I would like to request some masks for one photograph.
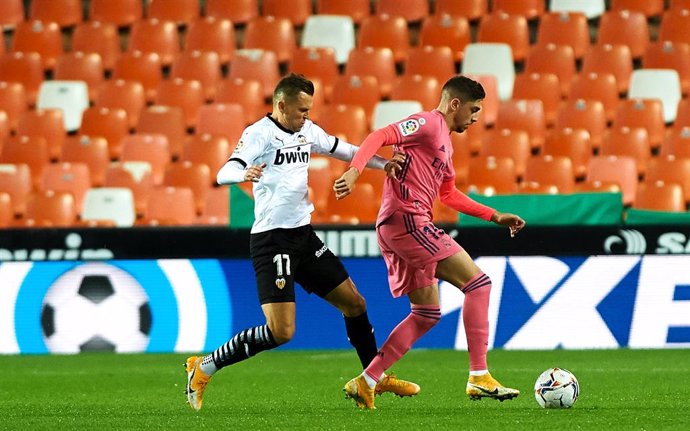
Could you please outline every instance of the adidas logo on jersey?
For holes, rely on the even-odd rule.
[[[276,153],[276,156],[274,161],[274,165],[281,165],[284,163],[298,163],[296,162],[304,163],[308,163],[310,154],[308,151],[298,151],[282,152],[279,148]]]

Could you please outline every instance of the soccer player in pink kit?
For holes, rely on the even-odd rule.
[[[403,167],[396,178],[386,178],[381,205],[376,224],[378,242],[387,266],[390,289],[394,297],[407,295],[411,304],[411,313],[394,328],[374,359],[361,375],[350,380],[344,387],[347,396],[355,400],[360,408],[374,409],[375,386],[387,370],[409,350],[413,344],[434,326],[441,318],[437,279],[447,280],[465,294],[462,316],[466,332],[470,362],[470,374],[466,388],[467,395],[474,400],[486,397],[502,400],[518,397],[519,391],[502,385],[489,374],[487,365],[488,333],[489,329],[488,312],[491,281],[473,261],[466,251],[442,230],[434,226],[432,219],[432,206],[436,196],[446,205],[460,212],[508,227],[512,237],[526,224],[518,215],[499,212],[475,201],[456,189],[450,132],[462,132],[477,120],[485,94],[480,84],[464,76],[455,76],[444,85],[437,110],[417,114],[373,132],[366,138],[347,170],[334,184],[337,199],[346,197],[352,190],[359,175],[367,162],[382,145],[394,145],[394,150],[405,155]]]

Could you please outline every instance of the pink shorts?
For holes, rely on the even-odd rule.
[[[463,250],[461,246],[441,229],[434,226],[430,218],[422,215],[417,215],[396,211],[393,215],[377,227],[377,238],[382,254],[387,266],[389,285],[393,297],[399,297],[417,289],[432,285],[437,282],[435,275],[436,267],[438,262]]]

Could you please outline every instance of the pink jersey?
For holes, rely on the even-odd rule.
[[[395,211],[400,209],[407,213],[431,216],[434,201],[439,193],[442,182],[456,179],[452,161],[453,149],[448,128],[443,116],[438,110],[428,112],[422,112],[412,115],[401,121],[387,126],[389,130],[393,129],[397,137],[394,150],[406,154],[405,163],[397,179],[386,178],[384,186],[381,206],[378,216],[377,225],[389,218]]]

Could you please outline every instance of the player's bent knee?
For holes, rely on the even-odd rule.
[[[349,303],[341,307],[341,310],[344,315],[348,317],[355,317],[360,315],[366,312],[366,302],[364,298],[360,295],[356,295]]]
[[[293,327],[289,327],[283,328],[285,327],[276,328],[276,330],[271,329],[275,342],[279,345],[285,344],[293,338],[295,331],[294,325]]]

